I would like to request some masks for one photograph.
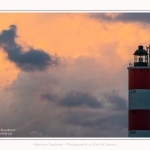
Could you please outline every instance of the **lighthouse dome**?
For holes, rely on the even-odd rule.
[[[138,48],[134,53],[133,55],[148,55],[147,51],[143,49],[143,46],[141,45],[139,46],[138,47]]]

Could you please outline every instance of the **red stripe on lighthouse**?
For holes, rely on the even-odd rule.
[[[129,130],[150,130],[150,110],[129,110]]]
[[[150,68],[135,68],[137,69],[133,68],[135,69],[129,69],[129,90],[134,89],[150,89]]]

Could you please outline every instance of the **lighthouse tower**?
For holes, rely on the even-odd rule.
[[[129,108],[128,117],[128,136],[131,137],[150,137],[150,71],[149,58],[150,56],[148,50],[150,51],[148,46],[145,51],[143,48],[144,47],[140,45],[133,55],[134,55],[134,63],[129,63],[128,72],[128,93],[129,99],[128,110]]]

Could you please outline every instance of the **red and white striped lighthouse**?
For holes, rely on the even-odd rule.
[[[128,69],[128,91],[129,101],[128,108],[129,106],[128,119],[128,136],[131,137],[150,137],[150,64],[149,66],[150,58],[149,60],[150,55],[148,51],[149,47],[148,46],[146,50],[143,49],[143,46],[140,45],[133,55],[134,55],[134,63],[130,63]]]

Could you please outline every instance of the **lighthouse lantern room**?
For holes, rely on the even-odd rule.
[[[143,46],[139,46],[139,49],[135,51],[133,55],[134,55],[134,64],[135,68],[137,66],[147,66],[148,64],[148,52],[147,51],[143,49]]]

